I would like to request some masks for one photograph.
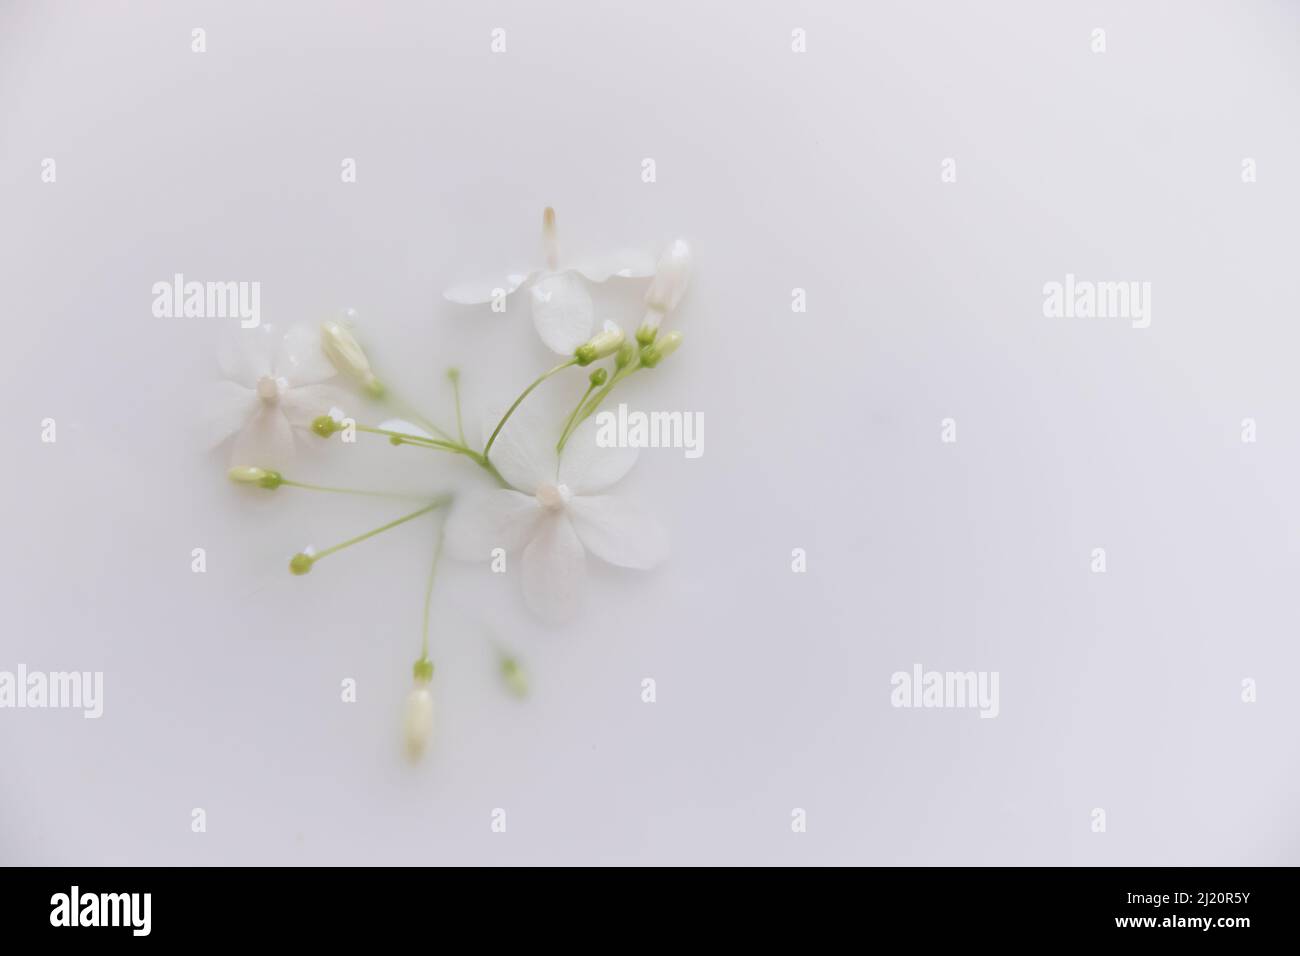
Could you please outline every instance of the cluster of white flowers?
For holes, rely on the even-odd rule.
[[[404,404],[375,372],[355,333],[353,315],[314,327],[297,325],[280,337],[268,325],[240,331],[223,348],[219,362],[226,378],[214,398],[210,415],[215,441],[231,445],[231,481],[269,491],[283,487],[387,497],[383,492],[320,486],[285,476],[297,442],[329,437],[347,426],[341,408],[349,401],[337,378],[390,409],[392,415],[375,426],[351,423],[358,431],[380,435],[395,445],[420,447],[464,457],[480,467],[493,484],[453,502],[448,494],[431,493],[420,509],[331,547],[301,549],[288,563],[293,574],[304,574],[330,555],[425,514],[445,511],[430,572],[421,650],[404,716],[406,748],[413,758],[425,750],[433,723],[432,664],[428,657],[429,604],[442,543],[454,558],[487,562],[496,553],[518,554],[526,606],[547,623],[568,620],[581,605],[587,553],[619,567],[649,569],[668,557],[668,537],[652,513],[607,492],[629,472],[638,457],[636,448],[602,447],[595,440],[594,413],[617,383],[638,370],[655,368],[683,341],[680,332],[659,333],[663,320],[677,308],[690,280],[691,254],[687,242],[676,239],[658,258],[642,250],[561,265],[553,210],[546,209],[543,228],[545,266],[492,281],[447,290],[446,299],[465,305],[485,304],[527,287],[535,326],[544,344],[568,358],[527,386],[502,417],[485,424],[480,445],[467,442],[461,422],[458,370],[448,371],[456,396],[456,429],[442,429]],[[649,279],[643,317],[633,340],[614,322],[606,321],[598,331],[588,284],[615,279]],[[545,422],[524,402],[534,389],[567,369],[591,367],[586,391],[565,422]],[[506,655],[501,668],[508,687],[521,696],[527,686],[520,663]]]

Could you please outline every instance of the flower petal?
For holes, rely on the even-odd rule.
[[[610,563],[622,567],[648,570],[666,560],[670,550],[668,534],[653,514],[617,496],[588,496],[576,495],[568,502],[567,509],[580,540],[592,553]]]
[[[326,381],[336,375],[337,371],[323,349],[319,327],[305,324],[299,324],[290,328],[278,345],[274,362],[274,374],[287,380],[290,386],[311,385]]]
[[[491,559],[494,548],[502,548],[511,554],[523,547],[533,532],[543,511],[535,498],[510,489],[493,489],[472,493],[457,500],[447,518],[446,531],[446,544],[449,554],[463,561],[485,561]]]
[[[532,277],[536,272],[512,272],[502,279],[474,281],[457,285],[444,291],[444,298],[455,303],[465,305],[475,305],[491,302],[499,295],[509,296]]]
[[[208,401],[205,412],[205,420],[212,446],[219,445],[242,428],[259,409],[261,402],[254,390],[230,381],[222,381],[216,385]]]
[[[347,395],[339,388],[329,385],[310,384],[288,389],[282,394],[280,401],[283,412],[291,424],[309,426],[313,420],[330,412],[333,407],[346,403]]]
[[[547,422],[525,404],[508,421],[493,442],[488,458],[509,484],[520,491],[533,495],[543,485],[554,484],[557,479],[558,465],[555,447],[559,437],[559,425]],[[485,445],[501,416],[493,416],[485,425],[484,434]]]
[[[432,439],[435,437],[422,427],[408,420],[395,418],[382,421],[377,427],[385,431],[397,432],[402,434]]]
[[[221,337],[218,348],[218,362],[223,375],[228,379],[249,388],[254,388],[261,377],[272,375],[272,360],[278,341],[276,334],[270,325],[260,325],[253,328],[232,327]]]
[[[570,265],[571,269],[579,273],[591,282],[602,283],[613,277],[624,278],[646,278],[654,275],[656,268],[656,259],[649,251],[634,249],[625,249],[609,254],[585,258]]]
[[[571,523],[563,513],[557,513],[544,516],[523,555],[522,571],[525,599],[530,609],[544,621],[559,623],[571,618],[579,607],[585,576],[585,557],[582,545]]]
[[[543,342],[558,354],[569,355],[591,336],[594,319],[594,306],[582,279],[570,272],[548,274],[530,287],[534,323]]]
[[[603,412],[597,412],[574,431],[565,445],[558,470],[559,482],[566,485],[575,494],[589,494],[605,490],[623,478],[636,462],[639,452],[637,447],[601,446],[596,439],[602,434],[598,422]]]
[[[292,428],[282,409],[275,405],[263,405],[238,435],[234,444],[231,461],[235,465],[249,465],[266,468],[282,468],[291,461],[294,451],[294,441]]]

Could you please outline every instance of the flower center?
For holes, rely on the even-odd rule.
[[[566,484],[541,486],[536,493],[536,497],[540,504],[548,511],[558,511],[568,502],[572,495]]]
[[[256,389],[258,397],[266,404],[274,404],[279,398],[287,384],[284,379],[270,376],[263,376],[257,382]]]

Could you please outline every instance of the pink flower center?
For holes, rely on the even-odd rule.
[[[565,484],[543,486],[537,490],[536,497],[540,504],[548,511],[559,511],[570,499],[573,495]]]
[[[270,376],[263,376],[258,381],[256,387],[257,396],[266,404],[273,404],[278,400],[284,390],[287,383],[283,379]]]

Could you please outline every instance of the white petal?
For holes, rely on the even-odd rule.
[[[558,466],[556,449],[561,423],[548,422],[525,404],[511,416],[491,447],[488,458],[509,484],[520,491],[533,495],[543,485],[553,484],[557,481]],[[484,426],[484,444],[501,418],[493,415]]]
[[[377,427],[382,430],[402,433],[402,434],[433,439],[435,437],[419,425],[404,419],[393,418],[382,421]]]
[[[655,257],[646,250],[626,249],[609,254],[585,258],[568,266],[592,282],[602,283],[613,277],[626,278],[646,278],[654,275],[656,268]]]
[[[223,334],[218,347],[218,360],[222,373],[227,379],[250,388],[255,387],[259,379],[272,374],[272,361],[278,341],[276,334],[270,325],[260,325],[253,328],[232,327]]]
[[[517,272],[506,275],[503,279],[475,281],[461,284],[443,291],[444,298],[452,302],[464,305],[474,305],[488,303],[500,295],[508,296],[514,292],[532,276],[534,272]]]
[[[543,512],[536,498],[510,489],[493,489],[472,493],[460,498],[453,505],[446,524],[446,547],[452,556],[465,561],[488,561],[494,549],[503,548],[509,553],[515,553],[526,544]]]
[[[299,323],[289,330],[278,345],[274,365],[274,374],[287,380],[291,386],[309,385],[323,382],[335,376],[338,372],[322,348],[321,334],[318,327]]]
[[[669,555],[669,541],[665,529],[651,513],[617,496],[586,496],[576,495],[568,502],[567,509],[580,540],[592,553],[612,564],[628,568],[649,569],[663,562]]]
[[[266,468],[281,469],[291,461],[294,451],[294,439],[291,425],[280,408],[273,405],[263,405],[235,439],[231,460],[234,465],[249,465]]]
[[[573,616],[580,604],[585,575],[585,557],[582,545],[569,520],[563,513],[545,515],[523,554],[522,570],[525,599],[531,610],[540,618],[548,622],[559,623]]]
[[[589,494],[605,490],[623,478],[636,462],[639,452],[636,447],[601,447],[597,437],[606,437],[601,432],[614,430],[600,427],[602,412],[598,411],[575,430],[565,445],[558,472],[559,482],[567,486],[575,494]]]
[[[230,381],[222,381],[216,385],[206,407],[205,420],[212,445],[218,445],[245,426],[262,404],[254,390]]]
[[[575,273],[564,272],[547,275],[530,287],[534,323],[543,342],[558,354],[569,355],[591,336],[594,318],[594,307],[590,296],[582,280]]]
[[[318,417],[329,414],[332,408],[345,402],[347,397],[341,390],[333,386],[312,384],[288,389],[281,396],[280,403],[285,415],[292,424],[307,426]]]

